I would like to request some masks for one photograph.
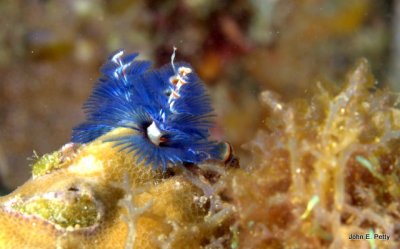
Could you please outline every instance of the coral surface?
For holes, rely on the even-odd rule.
[[[34,178],[9,195],[0,199],[0,248],[198,248],[209,243],[212,235],[218,235],[233,210],[220,205],[210,212],[209,197],[205,197],[197,183],[202,184],[201,179],[192,183],[190,179],[196,179],[191,171],[185,170],[180,174],[172,172],[162,173],[142,164],[135,165],[136,160],[131,155],[120,152],[109,143],[103,143],[101,139],[74,149],[68,144],[59,151],[39,158],[33,166]],[[99,139],[122,134],[128,129],[120,128]],[[209,183],[205,180],[203,186]],[[57,167],[53,166],[58,162]]]

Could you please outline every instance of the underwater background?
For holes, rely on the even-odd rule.
[[[218,173],[219,183],[209,179],[213,193],[224,205],[216,210],[226,216],[214,218],[214,225],[197,223],[208,212],[202,207],[188,211],[182,206],[176,209],[191,218],[176,221],[199,227],[201,236],[191,234],[198,245],[210,248],[397,248],[400,237],[400,168],[399,164],[400,120],[398,93],[400,86],[400,1],[346,0],[233,0],[229,1],[197,0],[123,0],[107,1],[18,0],[0,2],[0,194],[9,193],[29,179],[36,156],[54,152],[70,141],[72,128],[85,119],[82,107],[100,74],[99,69],[111,53],[123,48],[128,52],[140,52],[139,58],[152,61],[156,67],[169,63],[175,46],[176,60],[189,62],[207,87],[216,115],[216,126],[210,131],[213,139],[230,142],[240,162],[241,170]],[[351,241],[343,239],[352,233],[390,234],[390,241]],[[162,178],[158,173],[138,171],[130,177],[140,182],[141,174],[157,182]],[[183,181],[185,191],[201,196],[203,188]],[[181,240],[190,233],[186,231],[171,244],[183,249]],[[165,182],[166,188],[173,192],[175,182]],[[169,194],[165,189],[150,189],[149,192]],[[138,203],[145,205],[148,197],[139,197]],[[184,203],[191,205],[191,196],[184,196]],[[100,154],[95,144],[95,157]],[[172,230],[168,226],[163,232]],[[174,222],[172,231],[177,230]]]

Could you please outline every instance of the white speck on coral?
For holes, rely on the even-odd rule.
[[[89,175],[98,173],[102,173],[104,171],[103,166],[103,164],[101,160],[97,160],[93,155],[89,155],[89,156],[84,157],[77,162],[79,163],[70,166],[68,169],[70,172],[75,173],[82,175]]]
[[[180,182],[178,181],[176,182],[175,183],[175,189],[178,190],[182,189],[182,186]]]

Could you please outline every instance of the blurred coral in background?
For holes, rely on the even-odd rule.
[[[393,58],[391,51],[395,35],[396,1],[348,0],[327,1],[317,0],[234,0],[230,1],[190,0],[161,1],[127,0],[105,1],[86,0],[80,1],[42,0],[20,1],[0,1],[0,162],[1,184],[10,190],[18,186],[28,178],[30,170],[27,166],[34,149],[39,155],[57,149],[69,141],[71,128],[83,120],[82,104],[89,94],[99,74],[97,69],[112,51],[123,48],[130,52],[140,52],[142,57],[163,64],[169,62],[173,46],[178,47],[177,60],[185,60],[192,64],[207,85],[215,106],[218,126],[212,131],[215,138],[230,141],[244,164],[251,160],[250,153],[240,147],[255,136],[256,131],[263,126],[266,110],[260,105],[259,94],[266,89],[276,91],[286,100],[307,95],[308,90],[319,80],[335,83],[360,56],[365,57],[371,61],[372,70],[379,80],[380,85],[398,81],[396,67],[398,58]]]

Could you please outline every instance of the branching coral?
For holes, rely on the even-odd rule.
[[[133,202],[135,196],[140,193],[144,191],[143,187],[133,191],[127,175],[126,174],[122,183],[121,187],[124,191],[125,195],[124,198],[119,201],[119,204],[126,209],[127,214],[125,216],[123,213],[121,218],[128,226],[128,232],[126,242],[125,249],[130,249],[134,248],[135,243],[136,231],[136,223],[137,217],[143,214],[147,210],[151,207],[152,201],[147,202],[143,207],[136,207]]]
[[[266,120],[266,130],[259,132],[254,140],[246,146],[254,153],[255,161],[246,172],[237,171],[231,178],[230,191],[238,212],[238,218],[240,225],[240,247],[248,248],[367,248],[370,240],[349,240],[350,234],[368,234],[371,228],[376,234],[387,234],[391,240],[377,240],[373,242],[380,248],[391,248],[398,247],[399,231],[393,227],[399,221],[398,208],[399,168],[398,164],[399,156],[398,144],[400,140],[399,111],[394,106],[395,96],[389,92],[375,87],[375,81],[370,74],[366,60],[361,60],[349,74],[340,90],[319,81],[308,99],[295,100],[288,103],[281,102],[278,96],[266,90],[261,96],[261,100],[270,110],[270,115]],[[262,225],[265,229],[260,233],[253,230],[254,224]],[[396,207],[389,211],[388,206]]]

